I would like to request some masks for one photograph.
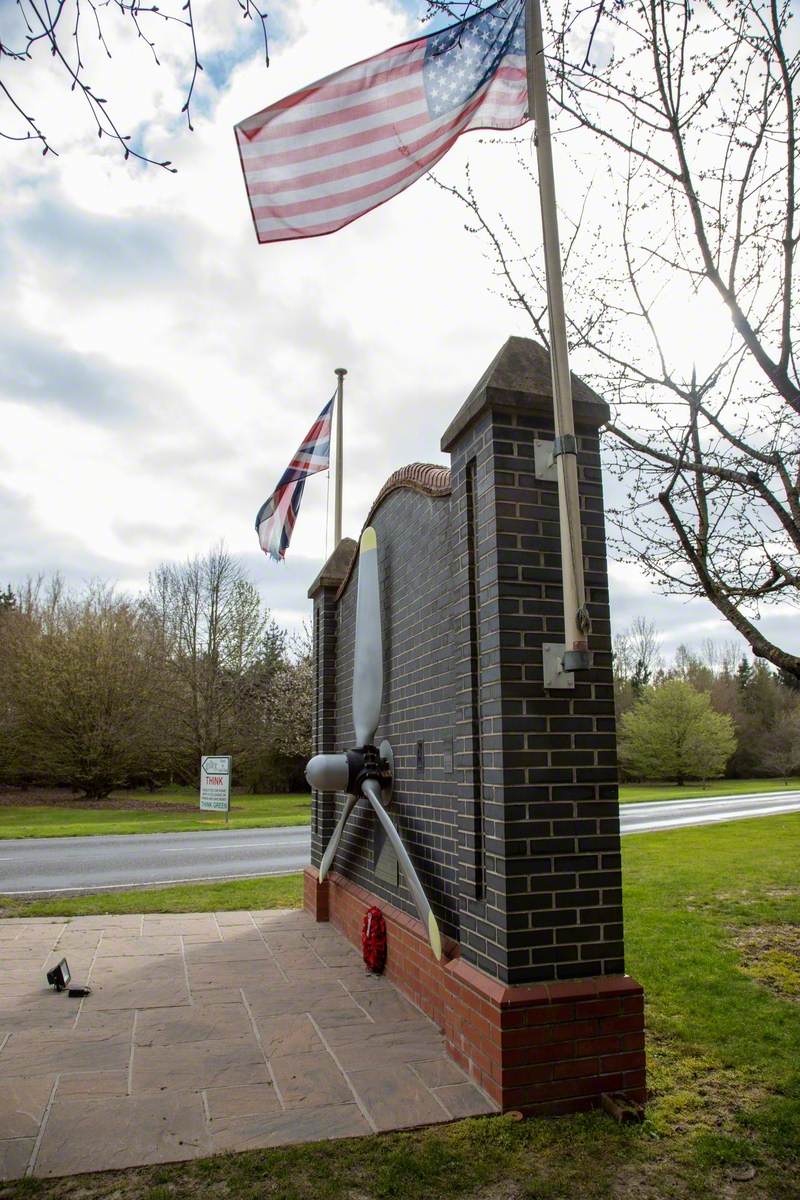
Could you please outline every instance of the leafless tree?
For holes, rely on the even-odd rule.
[[[628,628],[615,636],[613,643],[615,701],[618,718],[630,709],[663,665],[659,649],[660,638],[654,623],[641,616],[637,616]]]
[[[31,94],[30,76],[37,78],[44,61],[49,57],[68,92],[77,93],[85,102],[88,118],[99,138],[106,137],[118,143],[124,155],[174,171],[169,160],[156,161],[130,143],[132,138],[118,126],[108,99],[100,94],[92,80],[91,69],[95,53],[111,60],[115,37],[131,35],[156,64],[160,66],[160,46],[165,33],[174,31],[182,35],[188,52],[186,93],[182,111],[191,130],[191,104],[199,74],[203,72],[192,0],[166,0],[166,4],[144,3],[140,0],[16,0],[15,5],[7,4],[0,16],[0,114],[0,138],[37,145],[43,154],[57,153],[25,97]],[[234,0],[242,18],[258,25],[263,39],[265,61],[269,65],[266,14],[255,0]]]
[[[283,636],[264,610],[256,590],[235,558],[221,545],[207,554],[180,564],[164,563],[153,573],[143,608],[157,633],[160,661],[156,666],[164,681],[165,724],[168,728],[175,770],[194,779],[201,754],[230,753],[240,756],[250,752],[263,731],[253,712],[263,705],[261,699],[270,682],[264,677],[265,660],[282,658]]]
[[[305,624],[301,631],[289,640],[289,654],[284,658],[275,674],[274,685],[269,694],[268,705],[272,749],[275,754],[289,758],[307,759],[312,753],[312,736],[311,722],[313,702],[313,646],[310,629]]]
[[[611,512],[617,554],[637,563],[668,592],[708,598],[760,657],[800,679],[800,656],[766,635],[760,625],[762,610],[770,604],[797,605],[800,592],[800,380],[794,343],[798,319],[794,296],[798,241],[797,80],[800,63],[789,0],[661,0],[583,5],[568,0],[549,11],[548,73],[563,146],[570,148],[576,127],[594,137],[593,163],[576,148],[576,169],[595,168],[606,203],[584,188],[582,204],[563,214],[568,317],[575,365],[613,405],[607,452],[627,495]],[[468,176],[463,186],[446,186],[470,211],[470,226],[491,248],[500,289],[545,343],[545,285],[540,264],[504,209],[486,203]],[[711,365],[687,361],[676,324],[696,319],[666,301],[679,294],[717,304],[730,321]],[[515,142],[520,168],[532,180],[528,134]]]

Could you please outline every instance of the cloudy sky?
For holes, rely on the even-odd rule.
[[[234,0],[194,0],[203,71],[195,95],[192,134],[180,114],[191,64],[182,30],[159,30],[159,68],[123,24],[108,18],[110,61],[87,35],[86,57],[99,94],[108,96],[119,125],[156,157],[173,159],[178,174],[123,161],[115,145],[99,139],[79,96],[69,94],[44,55],[15,73],[19,92],[60,154],[56,158],[19,143],[0,142],[0,585],[58,569],[76,585],[94,576],[117,580],[122,589],[140,589],[158,561],[200,553],[221,539],[243,559],[278,619],[294,624],[308,614],[306,591],[326,552],[326,476],[309,483],[287,563],[277,568],[259,552],[252,519],[335,384],[334,366],[348,367],[344,531],[356,536],[371,501],[390,472],[411,460],[446,461],[437,449],[442,431],[507,336],[531,332],[523,319],[492,293],[489,267],[456,204],[427,180],[332,237],[258,247],[252,229],[232,131],[235,122],[317,77],[416,34],[423,5],[411,0],[273,0],[269,17],[271,67],[266,70],[257,31],[241,19]],[[657,621],[668,654],[677,643],[732,636],[710,606],[659,597],[632,567],[612,564],[613,610],[618,629],[640,613]],[[468,160],[499,190],[510,177],[507,151],[465,137],[437,170],[444,181],[460,181]],[[8,43],[18,12],[12,0],[0,0],[0,39]],[[530,213],[531,245],[538,236],[537,196],[516,198]],[[765,627],[777,636],[785,620],[776,614]],[[12,113],[1,111],[2,130],[12,130]]]

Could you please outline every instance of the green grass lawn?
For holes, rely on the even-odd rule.
[[[89,809],[76,807],[68,803],[53,806],[21,805],[0,806],[0,838],[59,837],[107,834],[134,834],[222,829],[226,827],[224,817],[216,813],[174,811],[174,805],[198,804],[198,792],[191,788],[177,788],[167,793],[130,792],[117,794],[113,799],[116,806],[127,797],[148,801],[156,811],[144,811],[134,808]],[[233,796],[228,828],[262,828],[308,824],[310,817],[310,794]],[[800,779],[794,778],[787,783],[777,780],[737,780],[711,781],[705,790],[695,784],[678,787],[666,784],[624,785],[620,788],[620,802],[624,804],[655,800],[688,799],[704,796],[746,794],[754,792],[776,792],[800,788]]]
[[[105,834],[133,834],[225,829],[225,815],[209,812],[169,811],[174,804],[200,803],[197,790],[183,789],[168,793],[149,794],[145,792],[129,793],[134,798],[145,799],[163,811],[143,811],[132,808],[89,809],[70,806],[14,805],[0,807],[0,838],[59,837]],[[232,796],[228,828],[244,828],[304,825],[310,821],[310,794],[274,794]],[[118,793],[113,802],[118,803],[127,794]]]
[[[164,887],[144,888],[41,900],[26,901],[0,895],[0,917],[31,916],[69,916],[136,913],[163,913],[254,910],[297,907],[302,904],[303,891],[302,874],[297,874],[213,883],[202,882]]]
[[[507,1117],[471,1120],[426,1130],[317,1145],[225,1155],[190,1163],[61,1180],[0,1184],[0,1200],[107,1200],[379,1200],[707,1200],[797,1200],[800,1195],[800,972],[781,948],[781,939],[800,930],[800,815],[632,836],[623,840],[628,968],[646,988],[650,1098],[644,1125],[620,1127],[601,1114],[520,1122]],[[241,904],[240,882],[208,888],[164,889],[158,906],[172,904],[167,893],[193,891],[196,906],[219,908],[226,889]],[[129,911],[110,907],[129,900],[118,895],[80,899],[81,911]],[[18,906],[18,912],[42,912],[42,901]],[[133,892],[134,909],[157,893]],[[67,911],[62,901],[48,905],[48,911]],[[291,886],[289,878],[269,885]]]
[[[625,784],[619,788],[620,804],[650,801],[701,798],[705,797],[777,792],[800,789],[800,778],[794,777],[787,782],[781,779],[710,780],[704,789],[700,783],[688,783],[683,786],[677,786],[673,784]]]

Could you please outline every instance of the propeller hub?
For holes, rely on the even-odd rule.
[[[375,779],[383,789],[389,787],[392,781],[392,771],[391,764],[374,745],[366,745],[338,754],[321,754],[311,759],[306,767],[306,778],[312,788],[319,791],[345,792],[354,796],[361,795],[363,782],[368,779]]]

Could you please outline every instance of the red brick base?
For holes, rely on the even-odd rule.
[[[645,1102],[643,987],[626,975],[516,987],[506,986],[459,958],[457,946],[449,946],[450,957],[436,963],[421,923],[333,871],[321,886],[315,868],[307,867],[304,880],[305,908],[320,921],[330,920],[360,950],[363,912],[375,902],[382,908],[387,928],[387,978],[443,1030],[449,1053],[504,1110],[517,1109],[528,1115],[567,1113],[598,1106],[602,1092],[621,1093],[636,1104]]]

